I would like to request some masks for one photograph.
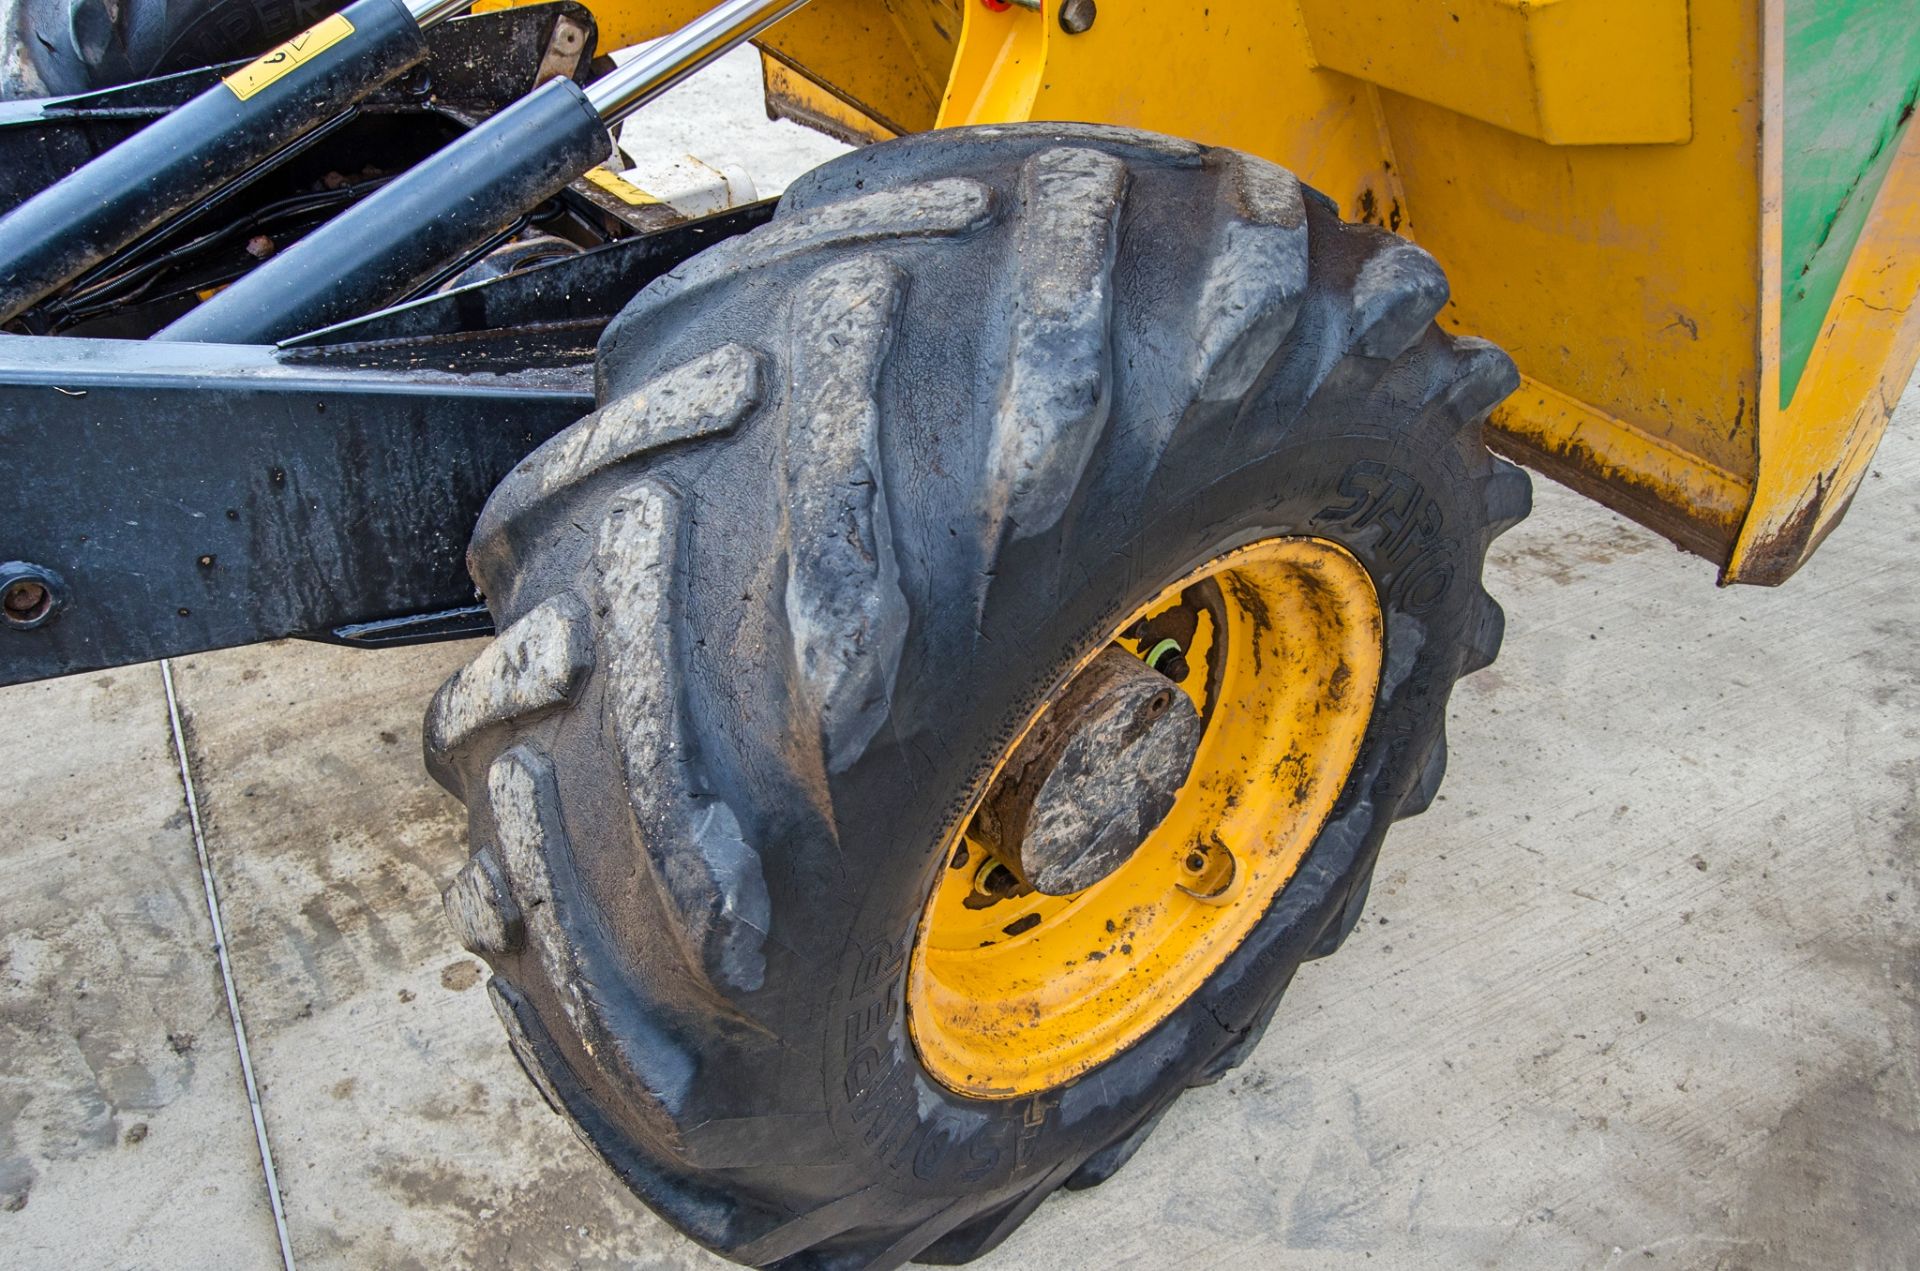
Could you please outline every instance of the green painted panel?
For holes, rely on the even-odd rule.
[[[1920,96],[1920,7],[1911,0],[1787,0],[1784,60],[1783,287],[1781,315],[1781,406],[1789,403],[1807,363],[1844,270]]]

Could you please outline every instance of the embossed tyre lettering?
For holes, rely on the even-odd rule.
[[[430,769],[470,807],[473,858],[448,887],[448,912],[463,940],[495,969],[490,988],[516,1054],[552,1105],[649,1205],[698,1242],[747,1265],[833,1269],[966,1260],[996,1245],[1057,1188],[1092,1186],[1118,1170],[1181,1091],[1219,1077],[1252,1048],[1301,962],[1333,951],[1355,923],[1386,827],[1430,803],[1444,771],[1444,707],[1455,680],[1493,659],[1503,620],[1479,582],[1489,541],[1527,512],[1527,477],[1485,451],[1481,422],[1517,381],[1503,353],[1433,327],[1447,287],[1433,260],[1401,238],[1340,222],[1331,204],[1264,161],[1145,134],[1068,124],[928,133],[849,154],[801,180],[766,227],[720,244],[643,291],[601,341],[599,410],[531,455],[495,492],[468,557],[501,634],[437,695],[425,728]],[[1032,902],[994,929],[1035,957],[1066,957],[1089,994],[1127,983],[1042,939],[1052,918],[1119,882],[1155,841],[1170,853],[1164,943],[1206,921],[1216,934],[1171,948],[1159,1003],[1118,1020],[1076,998],[1096,1025],[1045,1039],[975,1009],[999,992],[955,932],[1015,894]],[[1055,701],[1086,701],[1115,747],[1166,721],[1119,773],[1180,761],[1154,798],[1103,803],[1086,751],[1045,730],[1061,783],[993,799],[982,841],[967,836],[1008,758]],[[1325,733],[1326,764],[1288,750],[1272,720],[1314,717],[1313,702],[1273,677],[1306,673],[1350,715]],[[1223,720],[1235,745],[1280,747],[1270,771],[1206,809],[1186,796],[1221,782]],[[1141,846],[1108,832],[1083,858],[1065,824],[1107,814],[1140,818]],[[1044,821],[1045,861],[984,840]],[[1144,936],[1093,957],[1152,974]],[[1163,692],[1116,648],[1186,690],[1192,707]],[[1075,698],[1065,688],[1097,661],[1104,679]],[[929,971],[930,936],[952,955]]]

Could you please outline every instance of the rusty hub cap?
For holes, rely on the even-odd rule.
[[[1194,701],[1132,653],[1109,645],[1073,681],[1014,754],[981,809],[976,825],[986,846],[1036,892],[1059,896],[1075,894],[1111,875],[1165,818],[1187,777],[1203,730]]]

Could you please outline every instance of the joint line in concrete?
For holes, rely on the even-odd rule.
[[[218,895],[206,842],[170,661],[163,658],[159,663],[167,706],[169,721],[201,876],[214,944],[271,1209],[274,1220],[284,1271],[295,1271],[284,1207],[264,1118],[224,930]]]

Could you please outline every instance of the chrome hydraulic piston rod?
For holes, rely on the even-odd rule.
[[[156,334],[158,340],[269,344],[352,317],[392,302],[492,240],[521,216],[612,155],[611,127],[674,85],[800,7],[808,0],[725,0],[687,26],[644,47],[634,58],[583,89],[568,79],[554,79],[413,167]]]

